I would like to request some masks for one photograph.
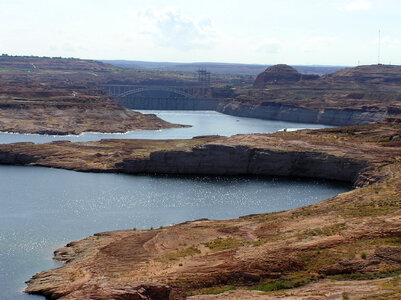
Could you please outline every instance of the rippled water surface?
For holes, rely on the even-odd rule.
[[[23,294],[24,282],[37,272],[58,266],[51,258],[54,250],[73,240],[81,239],[97,232],[121,229],[158,227],[184,221],[202,218],[219,219],[235,218],[242,215],[283,210],[311,204],[350,189],[350,185],[326,181],[287,179],[283,178],[211,177],[137,176],[117,174],[102,174],[82,173],[48,168],[32,167],[0,166],[0,299],[31,299],[40,297]],[[227,135],[250,132],[271,132],[283,128],[306,127],[323,127],[318,125],[297,124],[232,117],[210,112],[156,112],[166,120],[194,125],[194,128],[164,130],[156,132],[142,131],[132,132],[142,138],[188,138],[196,135],[215,134]],[[0,143],[11,142],[10,136],[27,141],[44,142],[54,139],[54,137],[23,135],[10,135],[2,134],[0,138]],[[85,140],[91,135],[83,135],[75,138]],[[93,139],[103,138],[105,135],[93,135]]]
[[[234,218],[246,214],[283,210],[310,204],[348,190],[350,186],[322,181],[266,178],[179,177],[163,176],[135,176],[116,174],[93,174],[46,168],[30,167],[0,166],[1,209],[0,214],[0,299],[29,298],[30,296],[16,292],[24,288],[24,281],[38,271],[55,267],[56,263],[51,261],[52,251],[72,240],[79,239],[97,232],[120,229],[157,227],[183,221],[201,218],[222,219]]]

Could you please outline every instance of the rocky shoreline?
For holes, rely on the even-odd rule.
[[[127,230],[97,234],[81,241],[71,243],[55,252],[55,258],[67,262],[60,268],[38,273],[28,283],[27,292],[52,298],[73,299],[105,299],[130,297],[134,299],[182,299],[188,296],[207,293],[213,289],[224,290],[233,286],[237,290],[229,292],[230,297],[252,297],[251,287],[262,289],[262,284],[292,288],[305,285],[317,286],[313,292],[319,293],[319,280],[329,278],[346,281],[337,286],[334,292],[340,295],[350,283],[346,280],[351,278],[368,279],[397,275],[401,270],[401,217],[400,161],[401,145],[401,123],[399,119],[392,119],[376,124],[330,129],[251,135],[238,135],[229,138],[214,136],[196,138],[189,140],[107,140],[85,143],[57,142],[46,144],[20,143],[0,146],[0,163],[45,166],[82,171],[139,173],[212,174],[229,175],[248,174],[316,177],[350,181],[360,188],[310,206],[277,213],[255,215],[232,220],[220,221],[203,220],[150,230]],[[395,288],[374,290],[377,295],[385,293],[397,296],[400,291]],[[266,293],[259,299],[269,299],[274,294]],[[367,286],[377,283],[367,280]]]
[[[374,111],[376,110],[362,109],[310,109],[292,105],[276,103],[277,102],[265,102],[261,105],[254,105],[254,106],[243,104],[233,101],[232,102],[220,101],[217,106],[216,111],[233,116],[246,117],[270,120],[283,121],[301,123],[309,123],[339,126],[362,125],[381,121],[394,115],[390,112],[385,110]]]
[[[98,104],[91,103],[86,99],[60,99],[56,100],[48,99],[39,101],[39,103],[26,103],[22,104],[10,99],[5,100],[0,98],[0,131],[28,134],[69,135],[69,134],[78,135],[85,132],[120,133],[135,130],[157,130],[165,128],[174,128],[189,127],[186,125],[172,124],[163,120],[152,114],[143,114],[128,109],[113,103],[109,98],[97,97]],[[71,102],[66,104],[65,101]]]
[[[193,175],[220,175],[227,176],[246,175],[269,176],[287,176],[317,178],[332,180],[346,181],[356,185],[364,185],[368,179],[365,171],[370,167],[376,166],[377,161],[382,163],[386,158],[372,148],[360,150],[355,147],[350,148],[328,145],[320,150],[315,143],[285,139],[292,134],[279,133],[277,134],[237,135],[229,138],[217,136],[196,137],[190,140],[102,140],[95,142],[74,143],[67,141],[58,141],[46,144],[20,143],[0,145],[0,163],[16,165],[44,166],[91,172],[115,172],[131,174],[170,174]],[[313,131],[307,129],[302,137],[307,137]]]

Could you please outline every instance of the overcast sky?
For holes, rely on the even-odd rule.
[[[98,59],[116,59],[183,62],[225,62],[271,64],[282,63],[304,65],[314,64],[337,65],[373,64],[378,62],[378,31],[381,30],[381,63],[401,64],[401,0],[395,0],[0,0],[0,52],[15,55],[59,56]]]

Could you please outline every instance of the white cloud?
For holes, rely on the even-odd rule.
[[[212,21],[209,17],[202,17],[196,20],[194,20],[184,15],[179,8],[169,8],[161,10],[153,8],[148,8],[129,12],[130,15],[137,17],[141,20],[142,25],[139,31],[141,35],[150,37],[155,44],[174,48],[181,50],[187,50],[211,47],[214,44],[217,34]]]
[[[355,1],[350,2],[345,6],[346,10],[351,11],[356,11],[367,10],[371,8],[372,6],[371,2],[366,0],[357,0]]]

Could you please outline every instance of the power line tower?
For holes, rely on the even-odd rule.
[[[198,75],[198,82],[201,88],[201,92],[202,96],[205,96],[207,90],[210,86],[210,72],[207,72],[206,69],[200,69],[197,71]]]

